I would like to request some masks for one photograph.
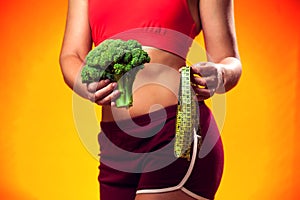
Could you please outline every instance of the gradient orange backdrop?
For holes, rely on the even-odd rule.
[[[2,65],[1,70],[1,94],[0,161],[0,200],[69,200],[98,199],[98,162],[86,149],[81,142],[74,123],[72,107],[72,93],[63,82],[58,63],[58,58],[64,29],[67,6],[67,1],[9,0],[11,1],[1,1],[0,14],[1,34],[0,43]],[[226,95],[226,117],[222,132],[225,149],[225,171],[216,200],[263,200],[300,199],[299,188],[300,150],[299,139],[300,122],[299,111],[300,87],[299,20],[299,0],[269,0],[235,1],[236,26],[240,52],[243,65],[243,75],[238,86]]]

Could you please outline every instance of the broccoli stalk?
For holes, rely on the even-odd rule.
[[[125,74],[120,78],[119,78],[117,82],[118,82],[117,89],[120,91],[121,95],[116,100],[116,106],[119,107],[129,107],[133,105],[132,88],[133,83],[135,79],[136,75],[141,68],[142,70],[143,66],[141,65],[137,67],[136,67]]]
[[[133,83],[137,74],[139,70],[143,68],[143,64],[150,62],[150,58],[146,52],[142,48],[140,43],[135,40],[131,40],[125,41],[118,39],[114,40],[112,39],[108,39],[99,44],[99,45],[89,52],[86,58],[86,62],[81,72],[82,82],[87,84],[101,80],[107,79],[118,82],[118,87],[117,89],[121,92],[120,96],[116,99],[116,107],[129,107],[133,105],[132,90]]]

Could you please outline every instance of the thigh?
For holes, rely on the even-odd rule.
[[[136,195],[136,196],[135,200],[170,200],[194,200],[196,199],[188,195],[182,191],[181,190],[177,190],[175,191],[162,193],[148,194],[140,194]],[[207,200],[209,199],[203,198],[197,198],[200,200]]]
[[[101,163],[99,168],[100,172],[98,178],[100,185],[100,199],[103,200],[134,200],[136,195],[137,185],[139,181],[139,174],[130,173],[119,171],[110,167],[105,165],[106,164]]]
[[[116,185],[102,184],[100,182],[100,199],[103,200],[134,200],[136,195],[136,189],[132,187],[120,186]]]

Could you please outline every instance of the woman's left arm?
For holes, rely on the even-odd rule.
[[[196,88],[199,100],[203,100],[210,97],[214,92],[223,93],[232,89],[238,82],[242,72],[242,68],[239,56],[237,45],[234,20],[233,0],[200,0],[199,6],[199,10],[206,50],[207,52],[208,63],[199,63],[192,66],[192,72],[201,76],[193,79],[194,83],[204,87]]]

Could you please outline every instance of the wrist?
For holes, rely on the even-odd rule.
[[[216,92],[218,93],[222,93],[226,92],[225,85],[225,71],[226,69],[224,65],[222,64],[218,64],[216,65],[217,67],[217,74],[218,84],[216,88]]]
[[[239,59],[232,57],[228,57],[221,61],[218,65],[220,70],[222,74],[222,79],[223,87],[221,84],[217,91],[219,93],[224,93],[230,90],[235,87],[235,86],[238,82],[240,78],[242,71],[241,63]]]

